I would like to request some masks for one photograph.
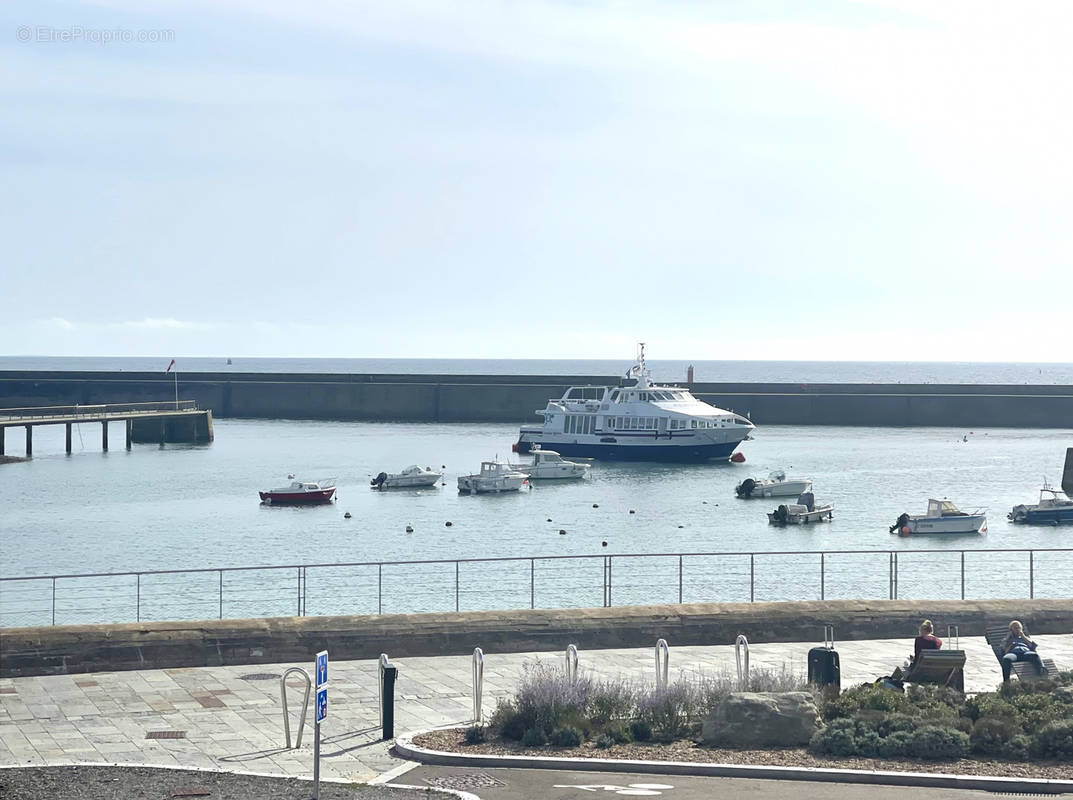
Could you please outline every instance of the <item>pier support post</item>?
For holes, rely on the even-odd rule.
[[[108,452],[108,421],[102,421],[102,448],[104,452]]]
[[[32,425],[26,425],[25,428],[26,433],[25,436],[25,453],[26,457],[32,457]]]
[[[70,455],[72,451],[72,423],[66,423],[65,440],[66,453]]]
[[[4,443],[6,428],[4,427],[0,427],[0,456],[5,455]]]
[[[130,418],[125,421],[125,431],[126,443],[125,441],[126,450],[131,450],[133,421]]]
[[[160,446],[163,447],[166,442],[166,423],[163,417],[160,421]]]

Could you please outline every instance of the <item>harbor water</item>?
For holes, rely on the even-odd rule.
[[[612,603],[768,600],[889,596],[890,551],[900,552],[898,597],[960,597],[961,556],[907,551],[1073,548],[1072,528],[1012,526],[1005,518],[1013,504],[1035,502],[1043,478],[1059,484],[1065,448],[1073,445],[1073,430],[977,430],[763,426],[741,447],[747,463],[694,465],[595,463],[587,481],[535,484],[531,489],[499,496],[458,495],[455,480],[491,458],[522,460],[510,453],[518,427],[507,425],[361,423],[219,419],[211,446],[143,445],[101,453],[100,425],[84,425],[75,435],[75,453],[65,456],[62,426],[35,430],[33,460],[0,466],[0,577],[258,566],[545,556],[597,556],[575,561],[314,569],[296,577],[294,570],[139,578],[62,580],[57,587],[57,623],[135,619],[160,619],[340,613],[601,605],[608,580],[614,584]],[[1073,551],[1028,554],[971,553],[966,560],[966,597],[1028,597],[1030,579],[1036,596],[1073,596]],[[777,469],[813,479],[817,501],[834,503],[834,522],[777,529],[765,517],[782,499],[736,500],[734,485]],[[967,512],[987,508],[988,526],[984,535],[901,538],[887,532],[900,513],[923,514],[928,497],[948,497]],[[49,624],[51,583],[0,583],[0,625]],[[305,509],[261,505],[256,492],[286,483],[290,472],[303,479],[337,478],[338,501]],[[410,463],[444,468],[446,485],[424,490],[372,491],[368,481],[380,471],[397,471]],[[822,579],[817,555],[749,556],[628,559],[625,554],[734,553],[873,550],[873,555],[826,555]],[[604,574],[606,555],[614,556],[613,579]],[[296,581],[304,599],[296,609]]]

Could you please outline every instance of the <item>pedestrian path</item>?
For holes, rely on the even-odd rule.
[[[309,663],[154,670],[0,679],[0,765],[43,765],[74,762],[152,764],[308,776],[312,770],[312,707],[300,749],[285,749],[279,678],[288,666],[302,666],[312,674],[312,654]],[[375,660],[331,663],[328,717],[322,728],[322,775],[366,781],[401,766],[379,735],[377,669]],[[391,659],[400,670],[396,691],[395,734],[443,725],[464,723],[472,719],[472,659],[466,656]],[[839,642],[843,688],[887,674],[912,651],[912,639]],[[598,677],[620,677],[649,682],[654,681],[654,648],[581,651],[579,671]],[[490,714],[499,699],[513,694],[526,663],[538,659],[563,663],[563,653],[486,654],[484,661],[484,714]],[[736,674],[734,646],[676,647],[670,642],[670,680],[680,671]],[[967,654],[966,691],[991,691],[1001,680],[999,666],[982,636],[959,642]],[[749,654],[752,667],[805,673],[807,653],[814,643],[753,644]],[[1044,653],[1062,668],[1073,668],[1073,634],[1035,637]],[[292,736],[296,735],[300,690],[290,694]]]

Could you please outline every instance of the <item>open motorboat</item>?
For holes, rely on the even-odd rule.
[[[572,386],[561,397],[549,400],[546,408],[534,412],[543,417],[543,424],[523,426],[513,450],[522,454],[529,453],[538,445],[563,456],[615,460],[670,462],[702,462],[727,459],[755,427],[746,417],[715,407],[696,398],[686,387],[653,384],[645,362],[643,342],[636,362],[624,376],[635,381],[629,386]]]
[[[918,534],[973,534],[987,532],[986,515],[980,510],[970,514],[961,511],[949,500],[929,499],[926,515],[910,515],[904,512],[889,529],[890,533],[897,533],[903,536]]]
[[[530,451],[533,457],[533,464],[522,464],[512,465],[518,470],[528,473],[530,479],[548,480],[553,479],[580,479],[587,476],[591,468],[589,464],[564,460],[559,453],[537,447]]]
[[[434,486],[442,477],[442,473],[434,471],[429,467],[423,468],[413,464],[398,473],[390,473],[382,472],[370,481],[372,488],[379,490],[402,488],[417,488]]]
[[[336,479],[324,479],[319,481],[311,482],[292,480],[290,486],[259,492],[261,501],[266,504],[287,504],[292,505],[325,503],[330,501],[336,492]]]
[[[833,504],[817,505],[813,493],[809,491],[803,493],[799,496],[796,504],[781,504],[772,512],[768,513],[769,523],[783,526],[792,524],[796,525],[827,521],[831,521],[833,517]]]
[[[736,495],[741,499],[760,498],[782,496],[797,497],[812,490],[812,480],[807,478],[787,478],[784,471],[772,471],[767,479],[759,480],[747,478],[735,488]]]
[[[1038,503],[1033,505],[1016,505],[1008,515],[1008,519],[1013,523],[1049,525],[1073,524],[1073,501],[1062,491],[1051,487],[1045,482],[1040,491],[1040,498]]]
[[[481,464],[480,472],[472,475],[460,476],[457,481],[459,492],[472,494],[483,493],[496,493],[519,490],[528,480],[529,475],[508,463],[496,461],[486,461]]]

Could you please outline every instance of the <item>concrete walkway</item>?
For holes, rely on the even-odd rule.
[[[0,765],[43,765],[72,762],[154,764],[307,776],[312,772],[312,727],[307,726],[300,749],[285,750],[278,678],[290,664],[156,670],[0,679]],[[373,660],[331,663],[328,718],[322,729],[322,775],[328,777],[367,781],[405,764],[388,753],[388,743],[378,741],[377,664]],[[471,658],[463,656],[397,659],[399,678],[396,690],[396,734],[472,719]],[[887,674],[912,651],[912,639],[839,642],[843,688]],[[621,677],[650,682],[655,678],[653,648],[580,652],[580,670],[596,677]],[[562,653],[485,654],[484,705],[486,717],[499,699],[513,694],[525,663],[538,658],[562,664]],[[733,646],[675,647],[671,641],[670,662],[671,681],[680,670],[736,674]],[[959,642],[967,654],[966,691],[991,691],[1001,680],[999,666],[986,642],[979,637]],[[752,645],[751,666],[805,673],[807,652],[815,643]],[[1037,636],[1041,651],[1063,668],[1073,668],[1073,634]],[[300,691],[291,691],[292,736],[296,734]],[[149,738],[165,731],[181,738]],[[312,660],[300,665],[312,674]]]

